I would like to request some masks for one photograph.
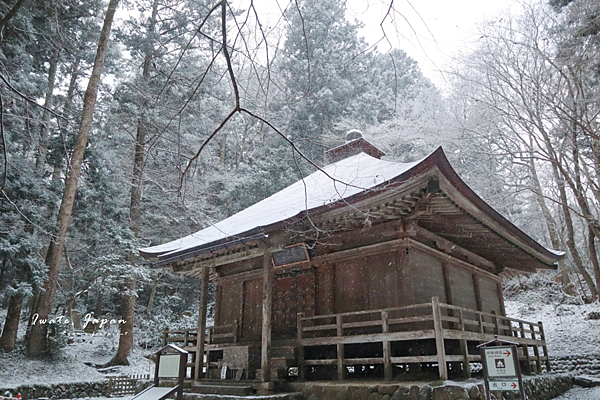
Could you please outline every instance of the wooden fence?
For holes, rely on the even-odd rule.
[[[437,297],[433,297],[431,302],[400,307],[307,317],[297,314],[297,338],[284,345],[297,347],[298,351],[297,362],[300,379],[304,379],[307,366],[336,366],[338,379],[344,379],[346,367],[356,365],[383,365],[385,379],[392,379],[394,364],[437,363],[440,379],[448,379],[447,362],[461,363],[463,372],[466,377],[470,376],[469,362],[481,362],[479,353],[474,350],[474,345],[497,338],[521,344],[519,358],[531,369],[541,373],[543,365],[550,371],[550,365],[542,322],[536,323],[441,303]],[[238,345],[240,338],[239,324],[236,320],[233,324],[207,328],[205,351],[217,350],[230,345]],[[190,329],[169,331],[164,329],[163,344],[174,343],[191,353],[192,360],[187,367],[193,367],[197,341],[197,329]],[[424,355],[412,355],[393,353],[393,343],[427,340],[435,342],[434,350]],[[345,345],[381,343],[382,355],[374,357],[345,357]],[[317,346],[328,346],[335,349],[333,358],[330,352],[323,356],[305,358],[305,351]],[[445,342],[456,344],[456,348],[448,349]]]
[[[111,396],[120,395],[135,394],[135,387],[138,380],[150,380],[150,374],[141,375],[134,375],[113,377],[109,377],[109,389]]]
[[[298,361],[300,379],[304,378],[306,366],[327,365],[337,366],[338,379],[343,380],[347,365],[383,365],[385,378],[389,380],[392,376],[392,364],[437,363],[440,379],[448,379],[447,362],[459,362],[463,364],[464,375],[470,376],[469,362],[480,362],[480,357],[478,353],[469,352],[468,342],[485,342],[494,339],[497,334],[498,339],[519,343],[523,348],[520,358],[530,366],[535,362],[535,370],[542,371],[542,360],[550,371],[550,366],[542,322],[535,323],[441,303],[436,296],[428,303],[384,309],[308,317],[298,314],[297,325],[297,338],[300,348]],[[391,350],[391,342],[435,339],[435,354],[414,356],[393,356]],[[356,358],[345,358],[344,345],[366,343],[382,343],[382,357]],[[315,357],[311,359],[304,359],[304,349],[316,346],[336,346],[336,358]],[[459,354],[447,354],[444,340],[454,340],[459,342]]]

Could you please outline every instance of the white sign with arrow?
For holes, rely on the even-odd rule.
[[[520,396],[521,400],[525,400],[525,395],[522,384],[522,379],[517,351],[516,343],[498,340],[496,336],[496,339],[478,346],[481,352],[481,357],[483,366],[486,391],[486,399],[491,400],[491,391],[503,391],[520,392]],[[488,346],[491,344],[503,344],[505,343],[511,344],[508,346],[504,345],[496,346]]]
[[[509,378],[516,377],[517,373],[515,369],[515,361],[512,347],[504,346],[492,347],[484,348],[485,360],[487,368],[487,373],[489,378]]]
[[[489,384],[490,390],[495,391],[520,391],[519,380],[517,379],[512,379],[510,380],[502,380],[490,381]]]

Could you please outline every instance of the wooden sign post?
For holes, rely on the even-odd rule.
[[[501,341],[497,339],[483,344],[479,346],[484,374],[484,378],[487,400],[491,400],[491,391],[507,391],[520,392],[520,400],[525,400],[525,397],[516,344],[514,343]],[[497,344],[494,346],[488,346],[491,344]]]
[[[157,357],[156,361],[155,370],[154,386],[158,388],[160,379],[177,379],[178,383],[176,387],[177,389],[177,400],[182,400],[183,396],[183,385],[186,374],[188,352],[174,345],[170,344],[155,353]]]

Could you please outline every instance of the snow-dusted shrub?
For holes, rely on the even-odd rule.
[[[600,320],[600,312],[596,311],[592,311],[587,314],[587,319],[592,320]]]
[[[524,275],[518,275],[504,280],[503,285],[503,292],[506,299],[518,301],[528,306],[533,306],[543,304],[558,304],[564,302],[566,295],[562,290],[561,286],[555,279],[556,272],[552,271],[543,271],[534,274]]]

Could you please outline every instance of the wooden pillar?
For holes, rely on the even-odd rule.
[[[272,303],[273,269],[271,252],[266,249],[263,258],[263,283],[262,306],[262,330],[261,353],[261,382],[270,382],[270,361],[271,329]]]
[[[541,367],[541,363],[538,345],[534,344],[533,347],[535,358],[536,367],[536,371],[537,373],[541,373],[542,371]],[[535,326],[534,324],[530,324],[531,333],[532,337],[533,340],[537,340],[537,336],[535,330]]]
[[[502,289],[502,284],[499,282],[497,282],[497,291],[500,307],[500,311],[502,316],[506,316],[506,311],[505,306]]]
[[[337,368],[338,380],[343,380],[345,376],[344,357],[344,344],[338,343],[337,346]],[[340,340],[343,336],[343,318],[341,315],[337,315],[336,318],[337,336]]]
[[[479,281],[479,277],[478,276],[474,274],[473,277],[473,282],[477,308],[478,311],[483,311],[482,306],[482,301],[480,287]]]
[[[483,318],[482,314],[479,313],[477,314],[478,318],[478,323],[479,329],[481,333],[485,333],[485,331],[483,323]]]
[[[200,295],[199,308],[198,325],[196,351],[195,367],[194,380],[198,380],[203,377],[205,337],[207,308],[208,300],[208,290],[209,270],[207,266],[202,267],[200,287]]]
[[[455,304],[453,302],[452,290],[450,278],[449,273],[449,268],[446,263],[442,263],[442,270],[443,274],[445,291],[446,303],[451,305]]]
[[[383,344],[383,350],[384,372],[385,380],[387,381],[392,380],[392,374],[391,353],[390,340],[384,340],[382,344]],[[382,329],[382,333],[389,333],[389,315],[387,311],[381,311]]]
[[[304,352],[304,348],[302,344],[302,331],[303,327],[302,322],[303,313],[297,313],[297,338],[299,343],[298,352],[298,366],[299,380],[304,382],[305,378]]]
[[[491,313],[495,316],[493,317],[494,329],[494,334],[496,335],[500,335],[499,322],[497,315],[496,310],[492,310]]]
[[[501,316],[505,317],[506,315],[506,310],[503,295],[502,288],[502,284],[499,282],[497,282],[497,293],[499,301],[500,309],[499,311]],[[503,328],[508,324],[507,328],[502,330],[504,335],[510,336],[514,336],[513,333],[512,326],[510,322],[511,321],[502,320],[501,324]]]
[[[471,377],[470,368],[469,356],[468,351],[468,344],[466,339],[460,339],[460,350],[463,357],[463,363],[462,361],[463,371],[463,376],[467,379]],[[464,317],[462,309],[459,312],[459,327],[462,332],[465,332]]]
[[[522,348],[523,346],[523,351],[525,356],[527,365],[526,368],[526,373],[530,374],[531,372],[531,358],[529,353],[529,349],[527,345],[523,343]],[[525,328],[523,322],[519,322],[519,325],[521,334],[521,338],[526,338]]]
[[[442,380],[448,380],[448,375],[446,363],[444,340],[443,333],[443,329],[439,299],[438,297],[432,297],[432,307],[434,327],[436,346],[437,358],[438,362],[439,378]]]
[[[551,372],[550,358],[549,360],[548,350],[546,344],[542,346],[544,352],[544,356],[546,357],[545,363],[546,361],[547,372]],[[538,321],[540,332],[540,339],[544,341],[545,344],[545,340],[546,342],[542,321]]]

